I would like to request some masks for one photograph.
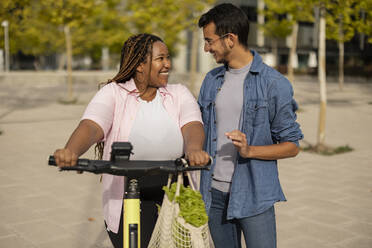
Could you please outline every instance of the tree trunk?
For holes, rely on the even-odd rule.
[[[197,73],[197,64],[198,44],[198,38],[199,40],[198,34],[198,30],[196,29],[192,31],[192,40],[191,49],[190,68],[190,73],[189,84],[190,90],[194,95],[194,97],[197,93],[196,85]]]
[[[326,86],[326,60],[325,56],[326,48],[326,44],[325,35],[326,31],[325,12],[325,8],[321,6],[320,12],[319,35],[318,57],[319,61],[318,65],[318,77],[320,89],[320,108],[319,115],[318,132],[317,143],[316,147],[319,149],[325,148],[324,140],[325,142],[325,134],[326,112],[327,99]]]
[[[265,5],[264,0],[258,0],[257,5],[258,9],[257,22],[258,25],[257,30],[257,46],[259,47],[263,47],[264,45],[264,34],[262,29],[262,25],[264,25],[265,21],[265,17],[262,13],[261,11],[263,11],[265,7]]]
[[[362,50],[363,51],[365,47],[365,34],[362,32],[360,32],[359,37],[360,45],[359,43],[360,50]],[[365,20],[366,14],[364,9],[362,9],[360,15],[361,21],[364,22]]]
[[[102,47],[102,51],[101,62],[102,70],[104,71],[108,71],[109,69],[110,59],[109,52],[109,48],[107,47]]]
[[[64,53],[60,54],[58,54],[57,61],[57,70],[60,71],[64,70],[64,67],[66,63],[66,54]]]
[[[272,66],[278,68],[279,63],[278,62],[279,58],[278,60],[278,43],[276,38],[274,36],[271,41],[272,48],[272,52],[274,57],[274,66]]]
[[[73,95],[72,75],[72,45],[71,40],[70,27],[67,25],[65,25],[64,28],[65,37],[66,45],[67,66],[67,88],[68,86],[67,98],[64,100],[69,103],[75,101]]]
[[[338,68],[339,76],[339,88],[342,92],[343,88],[344,80],[344,41],[343,22],[343,16],[341,15],[340,14],[339,31],[338,47],[339,49],[339,64]]]
[[[294,81],[294,60],[296,55],[297,41],[298,29],[299,27],[297,22],[293,25],[292,29],[291,40],[290,52],[289,54],[288,73],[288,78],[291,83],[295,82]]]
[[[313,33],[312,45],[314,49],[317,48],[318,48],[319,38],[319,19],[320,12],[319,7],[315,6],[314,9],[314,16],[315,20],[314,24]]]
[[[343,90],[344,82],[344,43],[340,41],[338,42],[339,52],[339,87],[341,91]]]

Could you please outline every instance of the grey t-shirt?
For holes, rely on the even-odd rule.
[[[224,192],[229,192],[232,177],[235,167],[235,163],[237,155],[237,150],[230,139],[228,139],[225,134],[239,128],[239,122],[243,104],[243,90],[244,80],[250,68],[251,64],[251,63],[239,69],[228,69],[225,74],[225,80],[216,98],[216,110],[217,132],[217,144],[216,165],[215,165],[212,183],[212,187]]]

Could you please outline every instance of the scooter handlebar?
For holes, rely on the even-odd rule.
[[[67,170],[84,171],[93,173],[98,174],[106,173],[115,175],[128,176],[137,176],[146,174],[146,175],[166,173],[174,173],[187,171],[202,170],[209,170],[209,166],[212,162],[212,158],[206,166],[188,166],[189,162],[185,159],[179,158],[175,160],[157,161],[124,160],[114,161],[98,160],[78,159],[75,166],[66,166],[60,167],[60,170]],[[54,156],[49,156],[48,165],[53,166],[57,166]]]
[[[90,161],[92,160],[86,159],[78,159],[77,162],[76,166],[88,166]],[[49,155],[48,164],[50,166],[57,166],[57,164],[55,160],[55,157],[51,155],[50,157]],[[65,166],[68,167],[70,166]]]

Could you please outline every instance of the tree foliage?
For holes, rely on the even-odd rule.
[[[358,0],[355,9],[357,13],[356,27],[359,33],[362,33],[368,36],[368,42],[372,44],[372,0]]]
[[[155,34],[163,38],[169,49],[171,54],[176,54],[176,45],[182,41],[179,35],[182,30],[197,28],[197,21],[201,13],[206,7],[214,2],[214,0],[205,0],[201,1],[195,0],[128,0],[127,4],[127,8],[129,16],[129,22],[131,25],[131,30],[135,33],[142,32]]]
[[[36,55],[46,55],[63,52],[65,48],[65,43],[63,31],[63,26],[68,25],[72,30],[73,36],[81,30],[85,28],[86,24],[96,9],[103,5],[97,1],[91,0],[5,0],[0,2],[1,14],[1,20],[9,20],[9,30],[11,49],[11,54],[20,51],[25,54]],[[75,47],[74,53],[78,55],[80,51],[73,38],[73,47]],[[85,44],[89,47],[89,41]]]
[[[304,0],[300,1],[294,0],[264,0],[266,8],[262,11],[265,17],[265,24],[263,25],[264,35],[275,38],[284,38],[291,34],[294,23],[301,21],[313,21],[314,19],[312,13],[312,0]]]
[[[355,35],[356,29],[355,30],[356,25],[355,20],[356,15],[355,8],[356,4],[360,0],[334,0],[328,2],[326,8],[327,8],[326,23],[327,24],[326,31],[326,35],[328,39],[332,39],[343,43],[349,41]]]
[[[65,39],[63,31],[63,27],[67,25],[71,29],[73,55],[89,55],[95,59],[99,59],[102,47],[109,47],[111,53],[119,53],[123,43],[132,33],[145,32],[157,34],[164,39],[173,54],[175,51],[176,44],[181,42],[179,34],[183,30],[197,28],[196,21],[200,14],[208,4],[212,4],[215,0],[179,0],[175,1],[171,0],[130,0],[124,2],[120,0],[0,0],[0,22],[7,19],[9,23],[10,46],[12,55],[20,51],[25,54],[38,56],[59,53],[63,53],[65,49]],[[0,39],[0,45],[3,46],[3,39]],[[3,38],[3,29],[1,29],[0,34]]]
[[[9,28],[10,52],[15,53],[24,47],[27,47],[27,44],[22,44],[23,42],[22,38],[24,30],[22,27],[29,15],[30,10],[26,10],[30,4],[31,0],[2,0],[0,3],[0,23],[6,20],[8,21]],[[0,33],[1,37],[4,37],[4,30],[1,26]],[[4,40],[0,38],[0,44],[2,49],[4,46]],[[31,39],[30,42],[34,42]]]
[[[108,1],[103,1],[93,7],[92,12],[89,18],[86,18],[80,27],[74,27],[72,30],[74,39],[73,41],[75,54],[81,54],[90,55],[94,60],[98,60],[101,55],[101,47],[107,47],[114,53],[119,53],[124,40],[126,40],[130,34],[130,32],[127,24],[126,26],[127,19],[123,13],[123,8],[120,7],[120,0],[110,0]]]

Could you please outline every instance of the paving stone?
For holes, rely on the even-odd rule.
[[[9,248],[36,248],[38,247],[34,245],[29,241],[25,240],[19,236],[13,235],[12,236],[0,237],[0,247]]]
[[[32,211],[33,210],[26,207],[28,206],[11,206],[7,207],[1,208],[0,214],[0,218],[2,222],[2,223],[6,223],[10,225],[21,223],[29,221],[38,220],[42,219],[41,215]]]
[[[34,220],[36,221],[31,221],[13,225],[12,226],[20,236],[26,238],[24,239],[29,240],[34,244],[38,244],[51,241],[65,237],[72,236],[65,231],[61,226],[54,224],[47,220]]]
[[[339,226],[346,223],[349,223],[352,219],[337,212],[336,211],[332,212],[326,209],[312,209],[305,213],[304,212],[301,216],[297,216],[301,219],[309,220],[320,224],[328,225],[332,227],[335,226]]]
[[[372,223],[366,223],[358,222],[354,222],[344,227],[344,228],[353,233],[357,235],[362,236],[366,238],[371,238],[372,240]]]
[[[101,219],[101,213],[98,213],[90,214],[82,209],[77,210],[69,208],[53,208],[51,209],[43,210],[41,209],[37,211],[35,211],[51,222],[66,228],[72,225],[83,223],[88,224],[89,222],[89,218],[93,218],[94,220]],[[103,224],[103,219],[102,222]]]
[[[0,227],[0,239],[5,237],[12,236],[13,236],[14,232],[12,232],[10,228],[5,226],[5,224],[1,224]]]
[[[297,231],[301,232],[301,235],[306,237],[315,239],[316,240],[324,243],[328,245],[337,243],[348,239],[356,236],[355,234],[351,233],[346,230],[336,227],[338,226],[333,226],[316,223],[311,220],[303,220],[300,225],[294,227]]]
[[[334,248],[334,246],[330,246],[330,245],[320,240],[319,240],[315,237],[306,237],[299,235],[301,236],[298,236],[294,239],[289,240],[285,242],[281,243],[278,242],[278,247],[287,247],[306,248],[315,248],[313,247],[320,248],[329,248],[333,247]]]
[[[372,238],[358,237],[357,237],[341,244],[340,243],[340,247],[345,248],[371,248],[372,246]]]

